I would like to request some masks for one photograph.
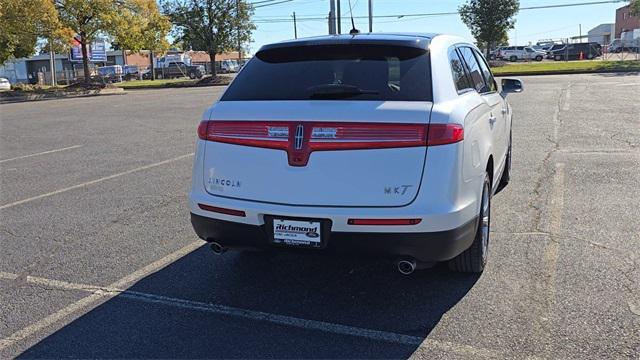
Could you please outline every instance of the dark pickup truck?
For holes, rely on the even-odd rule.
[[[183,62],[172,62],[166,67],[159,67],[155,68],[155,75],[157,79],[169,78],[188,77],[192,79],[202,78],[205,73],[205,68],[201,65],[187,65]]]

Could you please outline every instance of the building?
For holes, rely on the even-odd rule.
[[[615,34],[615,24],[611,23],[601,24],[592,29],[588,31],[588,42],[594,42],[598,43],[603,46],[610,44],[613,39],[613,35]]]
[[[631,15],[631,9],[629,5],[616,9],[615,37],[616,39],[625,38],[631,38],[633,33],[635,29],[640,29],[640,17]]]
[[[0,66],[0,77],[8,78],[12,84],[19,83],[37,83],[40,76],[45,83],[51,83],[50,55],[45,53],[27,58],[21,58],[12,60]],[[150,51],[144,50],[138,52],[126,51],[124,55],[122,50],[111,50],[107,52],[107,62],[91,62],[90,67],[92,71],[97,67],[117,65],[134,65],[141,69],[149,68],[151,64],[150,57]],[[55,64],[56,78],[59,84],[63,84],[83,77],[83,67],[81,62],[71,62],[67,53],[55,54]],[[205,65],[208,71],[210,66],[210,57],[205,51],[188,51],[183,54],[190,56],[193,64],[201,65]],[[238,59],[238,52],[230,52],[216,55],[216,63],[226,59]],[[154,54],[155,58],[160,58],[164,54]],[[182,53],[174,51],[168,53]]]

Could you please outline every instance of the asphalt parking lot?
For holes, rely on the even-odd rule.
[[[316,255],[228,253],[217,257],[195,237],[190,225],[186,194],[189,187],[196,126],[204,109],[218,97],[223,88],[209,88],[132,91],[124,95],[0,105],[0,358],[134,358],[138,357],[169,358],[307,358],[640,358],[640,102],[640,76],[627,74],[524,77],[526,93],[509,96],[515,112],[512,184],[494,198],[489,266],[481,276],[452,274],[443,265],[403,277],[387,260]]]

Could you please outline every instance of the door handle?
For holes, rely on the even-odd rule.
[[[508,111],[506,108],[502,108],[502,114],[506,114]]]
[[[490,124],[492,125],[496,122],[497,118],[494,116],[490,116],[489,119]]]

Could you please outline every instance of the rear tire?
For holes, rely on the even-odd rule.
[[[448,265],[452,271],[468,273],[480,273],[484,270],[487,260],[490,229],[490,220],[491,200],[490,191],[491,187],[488,174],[485,174],[481,202],[477,231],[473,242],[469,248],[462,253],[449,261]]]
[[[509,60],[512,62],[516,62],[518,60],[517,56],[510,56]]]

